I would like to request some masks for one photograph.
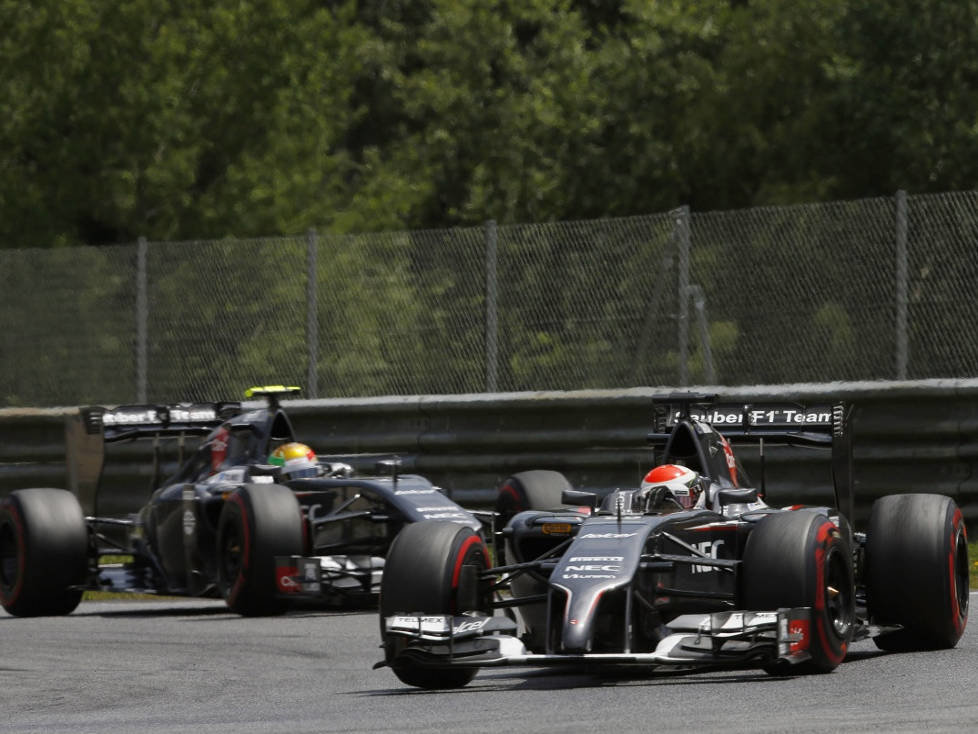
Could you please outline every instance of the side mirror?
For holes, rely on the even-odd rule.
[[[378,474],[388,476],[395,476],[399,473],[402,462],[400,458],[393,458],[389,459],[379,460],[375,463],[375,469]]]
[[[352,477],[354,473],[353,467],[346,463],[342,462],[331,462],[322,464],[322,476],[331,477],[338,477],[343,478]]]
[[[598,496],[592,492],[577,490],[570,490],[564,489],[561,494],[561,502],[566,505],[589,507],[592,511],[596,509],[598,505]]]

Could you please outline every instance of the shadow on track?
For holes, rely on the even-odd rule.
[[[754,667],[736,668],[704,668],[681,671],[670,670],[646,671],[624,668],[596,671],[570,666],[545,668],[483,669],[471,683],[460,689],[430,690],[408,687],[379,689],[355,692],[360,695],[379,696],[415,695],[496,691],[597,689],[613,686],[686,686],[755,683],[767,682],[776,685],[802,677],[793,675],[773,676]],[[856,664],[890,654],[880,650],[868,649],[849,652],[842,665]]]

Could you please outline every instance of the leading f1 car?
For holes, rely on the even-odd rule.
[[[484,540],[469,528],[454,523],[424,522],[405,528],[391,548],[381,589],[380,616],[384,661],[403,683],[424,688],[447,688],[467,685],[481,667],[577,665],[689,670],[724,667],[759,667],[774,675],[830,672],[842,662],[853,640],[871,638],[884,650],[953,648],[966,627],[969,591],[967,536],[961,511],[950,498],[934,494],[893,494],[875,501],[866,529],[854,532],[850,411],[843,405],[807,408],[794,405],[714,406],[708,397],[686,395],[660,401],[651,442],[661,449],[661,465],[640,488],[613,491],[604,497],[572,489],[561,473],[544,470],[516,473],[498,491],[497,511],[503,526],[496,536],[495,567]],[[765,502],[765,482],[754,486],[734,454],[730,441],[819,446],[830,448],[835,500],[833,506],[774,508]]]
[[[248,409],[237,402],[83,408],[69,428],[69,462],[76,490],[40,488],[16,490],[0,502],[0,603],[9,614],[20,616],[70,614],[86,591],[125,592],[224,598],[232,611],[245,615],[279,614],[298,601],[334,604],[375,602],[388,548],[402,527],[431,518],[451,519],[481,536],[481,522],[421,476],[399,473],[397,460],[387,460],[387,476],[362,476],[344,462],[321,462],[308,446],[299,443],[279,399],[299,389],[274,386],[249,390],[247,396],[266,400],[267,405]],[[150,440],[155,446],[151,498],[134,514],[113,515],[99,512],[106,445],[122,446],[136,440]],[[161,444],[177,443],[181,456],[184,440],[198,444],[169,479],[161,479]],[[86,516],[79,498],[92,507]]]

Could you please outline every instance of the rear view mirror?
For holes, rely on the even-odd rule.
[[[598,506],[598,496],[592,492],[577,490],[570,490],[564,489],[561,494],[561,502],[566,505],[589,507],[593,511]]]

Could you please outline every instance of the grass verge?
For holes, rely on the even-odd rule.
[[[179,598],[159,595],[155,594],[148,594],[93,591],[86,591],[83,595],[83,601],[129,600],[153,600]],[[120,563],[132,562],[132,555],[119,555],[117,556],[104,556],[100,559],[103,564]]]

